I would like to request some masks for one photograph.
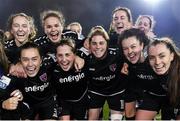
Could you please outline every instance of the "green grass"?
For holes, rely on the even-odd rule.
[[[109,120],[109,107],[106,101],[103,107],[103,120]]]

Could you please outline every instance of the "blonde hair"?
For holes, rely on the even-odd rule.
[[[28,21],[30,26],[31,32],[29,36],[29,39],[32,39],[36,36],[37,32],[37,28],[35,26],[33,17],[29,16],[24,13],[19,13],[15,14],[12,14],[8,19],[7,28],[8,26],[9,31],[12,29],[12,25],[14,18],[20,16],[26,18]]]
[[[92,27],[92,28],[89,34],[88,33],[89,42],[91,42],[92,37],[96,35],[102,35],[108,43],[109,41],[109,35],[108,34],[102,26],[94,26],[96,27]]]
[[[43,11],[40,15],[42,26],[43,28],[45,20],[50,17],[54,17],[58,18],[62,26],[64,27],[65,21],[63,14],[59,11],[51,10],[46,10],[48,11]]]
[[[70,30],[71,26],[75,25],[79,27],[80,31],[80,35],[82,32],[82,27],[80,23],[78,22],[74,22],[70,23],[67,27],[68,30],[69,28]]]

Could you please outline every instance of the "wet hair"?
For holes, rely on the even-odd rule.
[[[30,27],[31,31],[31,32],[29,36],[29,39],[32,39],[36,36],[37,32],[37,28],[35,26],[33,17],[29,16],[24,13],[18,13],[16,14],[12,14],[8,19],[7,25],[8,31],[11,31],[14,18],[19,16],[23,17],[27,19],[29,23],[31,28]],[[13,36],[12,34],[11,36]]]
[[[164,37],[162,38],[157,38],[153,40],[155,41],[151,41],[153,42],[148,46],[148,52],[149,54],[149,49],[151,46],[155,46],[159,44],[164,44],[171,53],[174,53],[174,58],[172,62],[171,63],[170,67],[168,71],[168,79],[167,83],[168,88],[168,92],[170,99],[170,101],[173,106],[177,106],[179,104],[180,100],[180,52],[179,47],[178,49],[172,39],[168,38],[169,37]]]
[[[57,44],[56,51],[57,54],[57,48],[60,46],[66,45],[70,47],[71,47],[71,51],[75,54],[76,53],[76,49],[75,40],[74,40],[71,38],[67,38],[69,37],[65,38],[61,39],[61,41]]]
[[[46,19],[50,17],[54,17],[58,18],[62,26],[64,27],[65,21],[63,14],[59,11],[51,10],[46,10],[48,11],[43,11],[40,15],[42,26],[43,27],[44,27],[44,23]]]
[[[138,26],[139,22],[142,18],[146,18],[149,19],[150,23],[148,24],[150,24],[150,28],[152,31],[154,27],[156,22],[155,21],[153,16],[149,15],[139,15],[135,23],[135,26]]]
[[[43,55],[41,50],[39,46],[36,44],[32,42],[28,42],[26,43],[20,47],[20,58],[23,50],[34,48],[32,49],[37,49],[37,50],[39,53],[41,58],[42,58],[42,54]]]
[[[94,26],[96,27],[92,27],[92,30],[91,28],[89,35],[88,33],[89,44],[92,40],[92,37],[98,35],[104,36],[103,37],[107,42],[108,44],[109,42],[109,35],[108,34],[102,26]]]
[[[139,40],[140,44],[144,44],[144,47],[148,45],[150,41],[145,34],[145,33],[140,30],[135,28],[130,28],[132,29],[125,30],[124,33],[123,31],[121,35],[119,35],[118,40],[119,46],[122,47],[122,42],[123,40],[128,38],[131,37],[136,37],[137,40]]]

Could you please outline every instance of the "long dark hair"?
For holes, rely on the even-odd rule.
[[[168,71],[168,79],[167,83],[168,89],[168,93],[170,98],[170,102],[173,106],[177,106],[180,101],[180,52],[179,48],[177,48],[172,39],[165,37],[163,38],[161,38],[157,40],[155,40],[151,43],[149,47],[152,46],[154,46],[158,44],[162,44],[166,45],[166,47],[171,51],[169,52],[174,53],[174,58],[172,62],[171,63],[170,67]]]

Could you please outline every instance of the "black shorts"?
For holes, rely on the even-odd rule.
[[[39,119],[42,120],[48,119],[52,119],[52,115],[53,117],[55,103],[53,97],[49,99],[40,104],[38,104],[32,107],[30,107],[31,109],[32,114],[30,119],[33,120],[34,120],[35,116],[38,114],[39,115]]]
[[[178,109],[177,116],[180,116],[180,109]]]
[[[124,108],[124,91],[123,93],[112,96],[103,96],[99,95],[89,92],[90,101],[89,108],[102,108],[106,100],[107,100],[108,105],[110,109],[117,111],[122,111]]]
[[[125,94],[125,102],[129,103],[130,102],[138,101],[142,99],[143,91],[143,90],[135,88],[133,89],[126,89]]]
[[[61,100],[60,102],[61,108],[62,106],[62,111],[60,115],[60,116],[69,115],[70,115],[72,121],[73,120],[85,120],[86,114],[88,112],[86,112],[88,108],[89,100],[87,95],[85,95],[81,100],[77,102],[73,102]]]
[[[166,107],[170,106],[168,100],[169,99],[165,96],[157,96],[147,93],[149,92],[144,92],[143,97],[141,102],[141,106],[140,104],[139,109],[144,110],[154,111],[159,112],[159,111],[162,107]]]

